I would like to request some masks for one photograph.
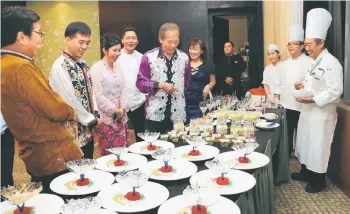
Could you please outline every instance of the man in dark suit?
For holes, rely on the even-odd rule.
[[[242,96],[241,75],[244,70],[244,61],[242,57],[238,54],[233,53],[234,44],[229,41],[224,44],[224,50],[225,56],[219,58],[215,65],[216,69],[216,80],[217,82],[215,90],[217,94],[228,95],[232,95],[234,91],[239,100]]]

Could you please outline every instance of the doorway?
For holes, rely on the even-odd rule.
[[[235,52],[243,56],[246,65],[246,69],[242,76],[241,80],[243,87],[246,91],[252,88],[260,86],[262,79],[262,75],[264,67],[263,37],[262,5],[258,4],[258,7],[254,8],[246,7],[241,8],[209,9],[208,16],[209,26],[213,27],[209,31],[209,39],[208,44],[210,56],[214,63],[215,64],[218,58],[224,55],[224,43],[231,40],[235,46]]]

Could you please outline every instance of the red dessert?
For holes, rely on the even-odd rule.
[[[35,209],[32,207],[24,207],[22,213],[18,208],[12,212],[14,213],[12,214],[30,214],[31,210]]]
[[[229,179],[226,177],[222,178],[220,175],[220,177],[216,178],[216,183],[219,185],[228,185],[229,183]]]
[[[147,150],[156,150],[157,148],[157,146],[153,145],[148,145],[147,148]]]
[[[193,214],[207,214],[207,208],[204,206],[200,206],[200,208],[199,210],[197,205],[194,205],[194,207],[193,205],[191,209],[192,213]]]
[[[248,163],[249,162],[249,158],[245,157],[239,157],[238,160],[240,163]]]
[[[196,150],[191,150],[188,154],[188,155],[193,156],[199,156],[200,155],[200,151]]]
[[[140,200],[141,196],[142,195],[138,192],[134,192],[136,193],[134,195],[133,192],[129,192],[124,196],[127,200],[131,201],[135,201]]]
[[[89,183],[91,181],[87,178],[82,179],[84,180],[78,179],[76,182],[77,186],[87,186]]]
[[[172,166],[168,165],[168,167],[162,166],[159,170],[164,173],[167,173],[172,172],[173,169]]]
[[[117,160],[115,161],[114,162],[114,166],[122,166],[126,163],[125,162],[124,160],[118,160],[120,161]]]

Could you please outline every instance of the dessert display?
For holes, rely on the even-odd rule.
[[[25,202],[26,202],[33,197],[39,194],[42,190],[42,185],[41,183],[29,182],[31,183],[26,183],[24,184],[5,187],[3,187],[0,193],[2,197],[10,201],[12,204],[17,206],[17,209],[15,209],[6,213],[13,214],[31,214],[35,212],[35,207],[29,206],[25,206]]]
[[[160,168],[155,170],[155,171],[159,171],[163,173],[167,173],[174,172],[172,171],[176,169],[173,169],[173,168],[169,163],[173,157],[173,150],[172,148],[168,149],[161,149],[151,154],[154,159],[161,160],[164,162],[164,166],[160,167]],[[156,173],[158,172],[153,172],[153,174]]]
[[[184,139],[192,146],[192,150],[191,150],[186,154],[189,156],[198,156],[202,153],[200,151],[196,149],[198,147],[204,145],[206,145],[206,142],[204,138],[200,136],[185,136]]]
[[[230,180],[227,176],[224,176],[230,171],[231,165],[232,165],[234,161],[232,160],[221,160],[218,158],[214,158],[213,160],[205,162],[205,166],[208,167],[211,173],[213,178],[212,181],[213,181],[218,185],[223,186],[230,185],[232,184]]]

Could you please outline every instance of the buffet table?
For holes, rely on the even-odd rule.
[[[227,198],[236,202],[240,208],[242,214],[269,214],[273,213],[274,200],[273,179],[273,175],[272,164],[276,164],[277,170],[275,179],[278,183],[288,181],[289,177],[288,167],[289,169],[289,161],[287,135],[285,113],[285,109],[267,109],[267,112],[275,113],[279,116],[276,122],[280,123],[280,127],[277,128],[270,131],[266,131],[260,130],[256,132],[257,141],[260,146],[254,151],[266,154],[272,161],[272,155],[278,148],[278,157],[275,157],[276,163],[270,163],[266,166],[257,170],[246,171],[253,174],[257,181],[256,186],[248,192],[241,194],[225,196]],[[157,181],[150,179],[150,181],[156,182],[165,186],[166,186],[170,193],[169,198],[171,198],[182,194],[183,190],[189,185],[189,178],[176,181]],[[219,143],[213,143],[212,145],[216,147],[220,150],[220,153],[232,151],[231,144],[223,145]],[[207,169],[204,164],[205,160],[201,162],[195,162],[199,171]],[[159,207],[145,212],[138,212],[141,214],[156,214]],[[181,141],[174,143],[176,147],[186,145]],[[150,156],[147,157],[148,161],[153,160]]]

